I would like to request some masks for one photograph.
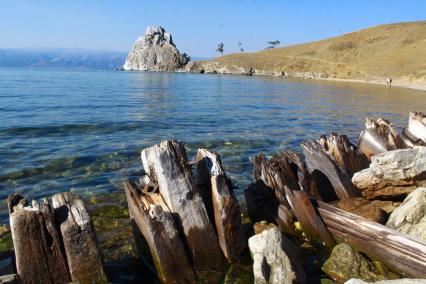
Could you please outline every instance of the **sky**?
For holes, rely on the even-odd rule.
[[[372,26],[382,24],[412,21],[426,20],[426,0],[370,0],[344,1],[332,0],[326,1],[288,0],[218,0],[214,1],[198,0],[178,1],[154,0],[71,0],[0,0],[0,48],[37,47],[56,47],[129,51],[135,40],[144,33],[147,26],[160,25],[170,32],[179,50],[193,56],[206,57],[215,56],[216,45],[220,42],[224,43],[225,54],[239,51],[238,42],[242,42],[242,47],[247,51],[254,51],[264,49],[270,40],[279,40],[283,46],[312,41],[334,36]]]

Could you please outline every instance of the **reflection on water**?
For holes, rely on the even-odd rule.
[[[199,147],[215,149],[222,154],[225,165],[237,187],[237,193],[241,199],[243,187],[251,180],[251,168],[249,158],[261,151],[271,154],[286,148],[299,149],[300,142],[333,131],[346,133],[354,142],[362,127],[365,117],[386,117],[402,128],[411,110],[425,110],[424,92],[402,89],[352,83],[341,83],[306,81],[292,81],[276,78],[269,78],[190,74],[158,73],[103,72],[37,69],[32,72],[24,69],[0,69],[0,198],[4,199],[12,192],[22,193],[30,197],[41,197],[60,191],[71,190],[84,195],[97,195],[119,190],[122,180],[127,177],[136,177],[142,173],[138,156],[141,149],[167,139],[179,139],[185,141],[191,158]],[[6,219],[6,207],[2,202],[0,218],[3,223]]]

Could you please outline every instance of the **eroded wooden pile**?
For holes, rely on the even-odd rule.
[[[426,137],[425,117],[420,113],[411,113],[408,125],[401,137],[390,122],[382,119],[374,120],[367,119],[366,128],[359,137],[358,148],[349,142],[346,136],[333,133],[329,137],[323,136],[318,140],[305,142],[301,144],[306,161],[306,167],[301,157],[294,159],[295,154],[287,151],[274,156],[268,160],[260,153],[253,161],[255,183],[248,186],[245,192],[248,210],[255,213],[273,203],[275,208],[284,207],[284,218],[280,218],[277,210],[270,211],[269,220],[275,220],[284,232],[290,234],[294,233],[293,222],[298,221],[304,231],[313,240],[319,241],[330,248],[337,242],[347,242],[357,250],[366,254],[372,259],[379,260],[393,270],[406,277],[426,278],[426,244],[383,225],[387,214],[396,207],[391,198],[402,197],[390,194],[387,201],[363,198],[364,193],[351,182],[354,174],[369,167],[369,160],[371,156],[392,150],[409,148],[423,143],[422,137]],[[265,216],[250,216],[255,220]],[[254,197],[260,192],[263,198]],[[407,136],[411,142],[406,144]],[[338,208],[349,210],[348,212]]]
[[[125,182],[125,190],[128,201],[130,214],[138,226],[140,232],[148,243],[160,281],[164,283],[195,283],[213,278],[215,274],[222,275],[225,261],[231,262],[237,259],[246,245],[246,240],[242,229],[240,208],[230,183],[224,171],[218,154],[204,149],[198,151],[196,162],[197,166],[197,178],[195,178],[183,144],[177,141],[166,141],[152,147],[144,149],[141,154],[142,163],[146,174],[138,185],[129,182]]]
[[[21,196],[13,193],[8,199],[8,205],[10,217],[10,223],[16,260],[17,277],[21,283],[66,283],[70,282],[89,283],[106,283],[107,279],[103,268],[103,264],[92,222],[84,203],[77,195],[69,192],[54,195],[52,205],[47,198],[37,201],[33,201],[31,205]]]

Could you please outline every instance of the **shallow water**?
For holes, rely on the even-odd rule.
[[[4,200],[11,192],[18,192],[32,198],[47,196],[60,191],[72,190],[87,197],[121,190],[119,185],[126,177],[135,178],[142,173],[139,155],[140,150],[166,139],[179,139],[185,142],[191,159],[199,147],[214,149],[222,154],[224,163],[237,189],[237,194],[242,201],[242,189],[251,181],[251,167],[249,158],[261,151],[270,154],[288,148],[299,150],[299,143],[333,131],[346,133],[354,142],[362,129],[365,117],[383,117],[389,119],[401,129],[407,120],[409,111],[426,109],[425,92],[403,89],[361,84],[287,80],[278,78],[249,77],[172,73],[136,73],[115,71],[101,72],[90,70],[38,69],[0,69],[0,199]],[[0,206],[0,222],[7,221],[7,210],[3,201]]]

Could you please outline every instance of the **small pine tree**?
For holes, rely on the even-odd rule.
[[[268,47],[267,45],[266,49],[270,49],[275,48],[278,44],[279,46],[280,42],[279,40],[274,40],[276,41],[267,41]]]
[[[238,42],[238,47],[240,51],[240,52],[244,52],[244,49],[242,47],[242,43],[240,42]]]
[[[216,52],[220,52],[223,56],[224,49],[224,45],[222,42],[218,44],[217,47]]]

